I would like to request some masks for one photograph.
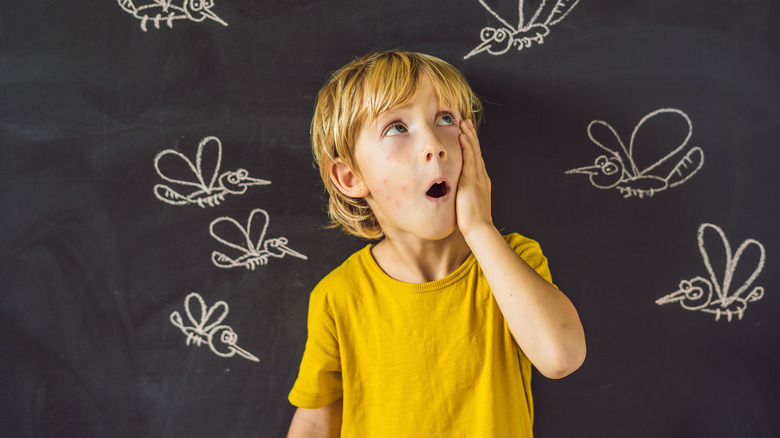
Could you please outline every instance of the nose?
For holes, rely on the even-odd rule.
[[[428,152],[426,155],[426,161],[430,161],[432,160],[434,156],[438,156],[440,158],[444,158],[446,155],[445,151],[443,149],[436,153],[432,152]]]
[[[437,158],[442,159],[446,158],[448,154],[447,150],[444,144],[432,130],[428,130],[425,134],[422,153],[425,161],[428,162]]]

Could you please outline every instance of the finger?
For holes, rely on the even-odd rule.
[[[461,130],[462,132],[459,137],[459,140],[461,144],[463,157],[464,169],[469,168],[473,168],[476,164],[476,157],[474,153],[474,147],[468,133],[468,126],[466,120],[461,123]]]
[[[473,143],[478,143],[478,139],[476,134],[476,130],[471,119],[467,119],[465,122],[466,128],[465,132],[469,137],[469,138],[472,142]]]
[[[486,173],[485,163],[482,156],[480,144],[476,132],[476,130],[473,124],[473,121],[469,119],[465,121],[464,133],[467,137],[469,141],[474,160],[474,164],[476,169],[482,173]]]
[[[470,139],[474,148],[474,152],[475,156],[484,165],[484,161],[482,158],[481,146],[477,134],[476,129],[473,124],[473,122],[470,118],[468,122],[469,124],[469,129]]]
[[[480,142],[477,136],[476,129],[473,125],[473,121],[469,119],[469,130],[471,137],[471,141],[473,145],[474,153],[478,168],[483,172],[486,172],[484,159],[482,155]]]

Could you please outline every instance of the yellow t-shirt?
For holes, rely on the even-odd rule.
[[[306,408],[319,408],[343,398],[342,437],[392,437],[531,437],[533,417],[531,389],[531,363],[515,342],[473,254],[453,273],[437,281],[415,284],[397,281],[382,271],[373,258],[369,245],[354,254],[322,280],[311,293],[308,320],[308,337],[297,380],[289,395],[291,404]],[[537,242],[515,233],[504,237],[525,261],[550,283],[551,278],[547,262]]]

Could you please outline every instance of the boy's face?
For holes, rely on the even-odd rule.
[[[356,143],[355,158],[368,192],[365,198],[376,216],[385,234],[392,237],[404,234],[427,240],[437,240],[447,237],[456,230],[455,200],[462,164],[462,152],[459,140],[461,115],[453,108],[441,107],[438,96],[429,79],[422,77],[412,99],[404,106],[392,109],[380,114],[374,123],[366,123],[359,132]]]

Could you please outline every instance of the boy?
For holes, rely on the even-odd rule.
[[[397,51],[365,55],[338,70],[320,92],[311,128],[312,146],[329,198],[329,213],[334,225],[353,235],[380,241],[355,253],[322,280],[311,294],[308,321],[308,338],[297,381],[288,398],[297,407],[288,437],[531,437],[533,410],[530,389],[531,363],[548,378],[561,378],[577,369],[585,358],[585,340],[580,320],[571,302],[552,284],[547,262],[536,242],[516,234],[502,236],[492,223],[489,180],[483,161],[473,119],[480,114],[481,104],[459,71],[442,60],[427,55]]]

